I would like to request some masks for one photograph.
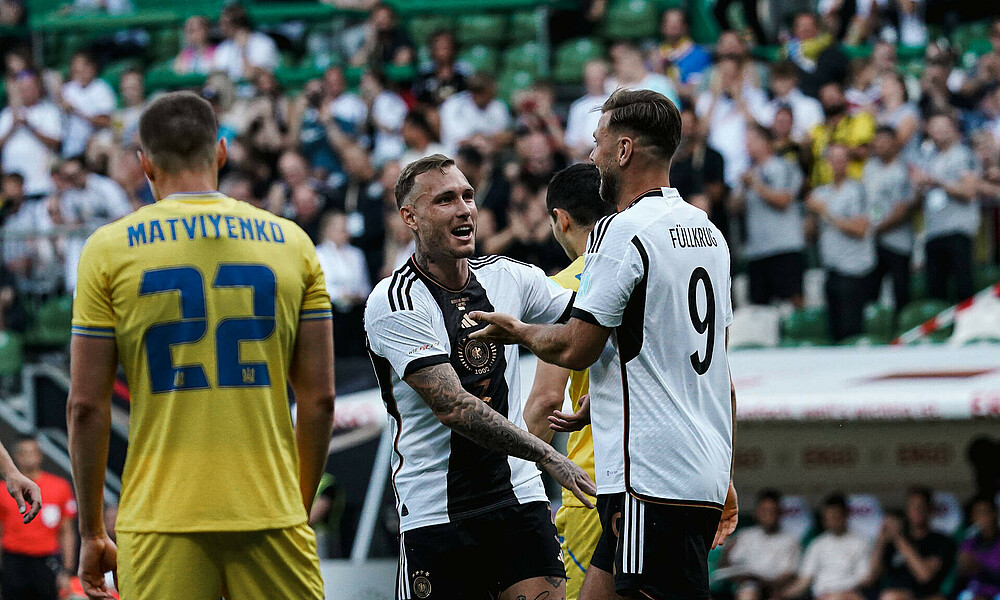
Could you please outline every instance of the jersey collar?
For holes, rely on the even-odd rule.
[[[204,191],[202,192],[182,192],[174,193],[162,199],[165,200],[178,200],[188,202],[216,202],[225,199],[227,196],[217,191]]]
[[[638,196],[627,206],[625,210],[633,206],[643,199],[649,197],[662,197],[666,200],[668,204],[672,204],[682,199],[675,188],[669,187],[659,187],[657,188],[653,188],[644,192]]]

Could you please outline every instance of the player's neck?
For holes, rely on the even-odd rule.
[[[469,278],[469,270],[467,258],[455,258],[440,256],[436,256],[426,253],[418,244],[414,256],[415,263],[423,272],[443,287],[454,290],[458,290],[464,288]]]
[[[629,177],[622,178],[617,200],[617,206],[619,211],[626,209],[636,198],[648,191],[664,187],[670,187],[669,178],[669,164],[665,169],[660,166],[642,169],[638,170],[634,175],[630,172]]]
[[[206,172],[191,172],[188,171],[174,174],[159,174],[153,186],[153,190],[157,200],[161,200],[173,194],[186,193],[213,192],[217,190],[218,182],[217,174]]]

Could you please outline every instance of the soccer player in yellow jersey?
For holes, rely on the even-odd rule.
[[[558,172],[548,184],[546,202],[554,235],[572,261],[571,265],[551,278],[560,286],[577,291],[583,269],[587,238],[598,219],[615,211],[615,207],[601,199],[599,194],[600,174],[593,164],[577,164]],[[553,434],[549,419],[573,418],[560,412],[568,383],[574,413],[580,410],[580,401],[588,392],[588,370],[574,371],[539,361],[532,389],[523,414],[529,431],[545,441],[551,441]],[[566,600],[577,600],[591,556],[602,532],[598,512],[585,507],[572,493],[564,490],[561,505],[556,514],[556,526],[560,537],[565,569],[567,575]],[[567,446],[567,456],[594,478],[594,449],[590,425],[580,430],[571,432]]]
[[[150,104],[140,119],[141,163],[157,202],[96,231],[82,251],[74,310],[68,419],[70,452],[79,505],[80,579],[89,598],[110,598],[103,574],[116,568],[122,598],[129,600],[194,600],[321,599],[324,593],[313,533],[305,521],[326,461],[334,408],[332,329],[330,303],[314,248],[306,234],[291,222],[216,192],[218,170],[226,160],[226,144],[217,140],[217,123],[210,104],[190,92],[169,93]],[[118,547],[109,539],[102,517],[103,486],[109,435],[111,390],[118,362],[124,367],[132,398],[128,452],[116,528]],[[288,394],[289,383],[295,394],[298,419],[293,430]]]

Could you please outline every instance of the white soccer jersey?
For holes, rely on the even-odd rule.
[[[389,426],[396,439],[392,467],[401,532],[480,515],[504,506],[547,500],[537,467],[529,462],[488,450],[441,424],[421,397],[402,380],[405,376],[430,365],[451,363],[467,391],[480,398],[519,427],[526,428],[522,414],[517,345],[504,346],[468,339],[469,334],[486,326],[469,319],[467,313],[476,310],[506,313],[530,323],[552,323],[567,317],[574,293],[555,284],[538,268],[497,256],[470,259],[470,280],[462,290],[448,290],[421,271],[412,259],[377,285],[370,296],[364,313],[369,350],[389,417]]]
[[[603,355],[591,372],[591,411],[599,495],[627,491],[638,498],[656,502],[722,507],[727,493],[732,453],[732,418],[729,371],[725,345],[725,329],[732,321],[730,289],[730,257],[727,243],[704,211],[687,204],[673,188],[660,188],[643,194],[624,210],[599,221],[589,239],[584,270],[573,316],[614,330],[611,340],[617,350],[617,364]]]

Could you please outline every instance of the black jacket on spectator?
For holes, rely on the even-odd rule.
[[[944,580],[950,572],[955,561],[956,555],[956,546],[951,539],[939,533],[932,531],[920,539],[913,539],[909,533],[905,534],[907,539],[914,547],[919,555],[924,558],[935,557],[941,559],[941,567],[933,578],[925,583],[920,583],[908,568],[902,555],[892,543],[886,546],[881,560],[885,568],[887,589],[900,589],[910,591],[915,599],[925,598],[937,594]]]

